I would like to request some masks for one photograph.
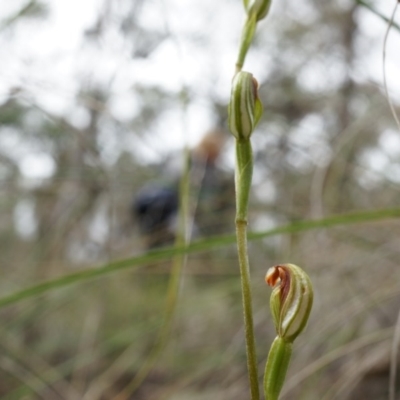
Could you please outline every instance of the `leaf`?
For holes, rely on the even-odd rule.
[[[59,288],[65,287],[87,281],[130,268],[136,268],[156,262],[164,261],[179,254],[189,254],[207,251],[229,245],[234,244],[236,240],[235,235],[229,235],[215,237],[197,241],[187,246],[155,250],[139,256],[112,262],[101,267],[92,268],[66,275],[58,278],[43,282],[7,295],[0,298],[0,308],[13,304],[18,303],[26,299],[32,298]],[[310,220],[302,221],[272,229],[267,231],[254,233],[249,233],[248,240],[257,240],[277,235],[308,231],[310,230],[375,221],[391,218],[400,218],[400,208],[394,209],[389,209],[359,212],[340,215],[318,220]]]

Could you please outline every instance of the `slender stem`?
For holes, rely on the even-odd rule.
[[[162,325],[158,333],[156,341],[149,355],[143,362],[132,381],[127,384],[114,398],[116,400],[126,400],[132,396],[147,377],[153,368],[167,344],[174,318],[179,295],[179,289],[182,276],[182,272],[187,260],[187,254],[177,254],[173,257],[172,266],[165,303],[165,312]],[[189,243],[189,233],[187,228],[188,224],[189,210],[190,172],[190,153],[187,146],[184,151],[184,163],[183,174],[180,180],[179,191],[178,230],[175,241],[175,246],[179,248]]]
[[[249,376],[251,395],[251,400],[259,400],[258,365],[257,360],[253,321],[250,271],[247,247],[247,213],[249,193],[251,184],[253,164],[250,140],[241,141],[237,139],[236,144],[236,175],[235,179],[236,191],[236,229],[238,256],[240,269],[245,330],[246,347],[248,372]]]
[[[247,252],[247,221],[243,220],[236,220],[236,224],[237,244],[239,261],[241,278],[242,297],[244,316],[247,359],[247,363],[250,383],[251,397],[252,400],[259,400],[258,368],[253,324],[252,303],[249,264]]]
[[[242,70],[243,65],[248,51],[254,36],[256,28],[257,23],[256,18],[256,14],[248,16],[243,28],[240,41],[238,56],[236,63],[236,73]]]
[[[243,220],[247,222],[247,218],[249,197],[252,179],[253,167],[253,159],[251,143],[249,139],[243,139],[239,140],[236,140],[236,165],[235,176],[236,198],[236,220]]]

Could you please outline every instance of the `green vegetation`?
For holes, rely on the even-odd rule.
[[[28,0],[3,7],[0,16],[0,253],[0,338],[0,396],[2,400],[223,400],[264,398],[258,389],[266,366],[264,390],[268,399],[293,400],[386,400],[399,395],[399,378],[389,372],[396,363],[400,290],[399,257],[400,217],[399,199],[400,141],[379,77],[373,72],[381,67],[382,44],[392,9],[374,1],[248,1],[148,2],[142,1],[98,2],[98,8],[46,0]],[[180,185],[180,208],[174,227],[175,243],[148,250],[131,212],[133,198],[149,181],[164,184],[172,176]],[[270,291],[263,280],[267,271],[289,263],[304,266],[314,285],[314,303],[305,332],[297,336],[306,322],[295,324],[296,341],[289,330],[281,329],[279,284],[273,291],[271,313],[269,309]],[[199,138],[208,129],[221,133],[218,152],[207,142],[216,169],[228,183],[216,208],[208,207],[215,194],[203,189],[208,177]],[[399,42],[397,15],[387,45],[388,74],[393,66],[393,43]],[[396,91],[389,74],[388,85],[397,112]],[[233,191],[234,165],[237,161],[237,199]],[[240,248],[236,248],[234,200]],[[194,173],[195,153],[200,167]],[[229,86],[233,89],[228,113]]]

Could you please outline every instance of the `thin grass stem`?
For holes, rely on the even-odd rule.
[[[33,285],[13,292],[0,297],[0,309],[34,298],[54,290],[91,281],[98,278],[125,270],[142,267],[157,262],[165,261],[178,254],[191,254],[204,252],[234,244],[236,241],[236,235],[222,235],[207,239],[203,239],[181,247],[173,247],[156,250],[137,256],[114,261],[96,268],[88,268],[84,270],[68,274],[49,280],[37,283]],[[400,218],[400,208],[378,210],[357,212],[331,216],[326,218],[314,220],[305,220],[277,227],[266,231],[258,232],[249,232],[247,239],[250,241],[263,239],[270,237],[319,229],[325,229],[337,226],[355,225],[362,223],[369,223],[389,219],[396,219]]]
[[[179,291],[183,268],[187,261],[187,254],[176,254],[173,260],[171,273],[167,291],[165,311],[163,323],[157,337],[156,342],[152,350],[131,382],[127,385],[115,396],[115,400],[127,400],[139,387],[147,377],[166,346],[172,326],[173,322],[179,295]],[[186,147],[184,153],[184,163],[183,174],[180,183],[180,192],[179,219],[179,228],[175,243],[175,246],[180,247],[187,245],[189,243],[190,233],[188,228],[189,210],[190,165],[190,150]]]

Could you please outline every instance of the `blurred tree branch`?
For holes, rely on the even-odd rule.
[[[368,2],[364,0],[356,0],[356,3],[368,9],[369,10],[384,21],[388,23],[390,22],[390,18],[388,17],[387,17],[377,10]],[[392,23],[392,27],[393,27],[398,31],[400,32],[400,25],[393,21]]]
[[[26,5],[13,15],[6,19],[0,26],[0,30],[4,29],[10,26],[22,18],[44,18],[47,14],[47,6],[40,2],[36,0],[30,0]]]

